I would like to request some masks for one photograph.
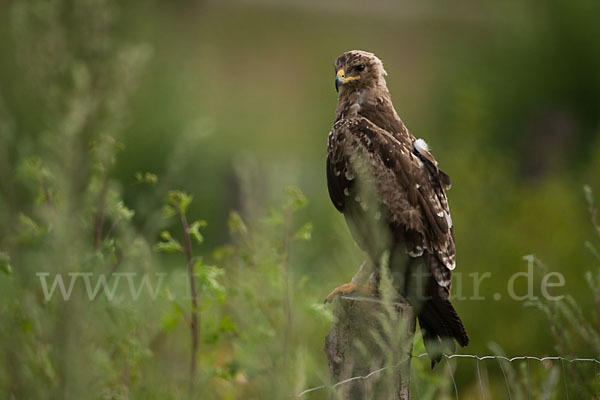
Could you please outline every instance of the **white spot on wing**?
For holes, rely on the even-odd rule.
[[[451,281],[449,280],[442,280],[438,281],[438,284],[443,287],[448,287],[450,285]]]
[[[427,143],[422,139],[417,139],[414,143],[414,147],[416,151],[423,155],[426,155],[427,152],[429,152],[429,148]]]
[[[453,225],[452,219],[450,213],[446,211],[444,211],[446,219],[448,226],[448,227],[452,227]]]
[[[418,247],[415,250],[417,251],[412,251],[412,249],[409,253],[408,251],[408,255],[414,258],[422,256],[423,253],[423,249]]]

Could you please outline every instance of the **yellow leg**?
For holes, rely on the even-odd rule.
[[[373,295],[377,290],[376,288],[369,286],[359,286],[352,282],[348,282],[337,287],[332,291],[330,293],[327,297],[324,302],[327,303],[331,303],[336,295],[347,295],[353,293],[357,291],[367,296]]]

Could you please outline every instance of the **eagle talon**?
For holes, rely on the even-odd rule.
[[[341,285],[337,287],[332,291],[330,293],[325,300],[325,303],[331,303],[336,295],[346,295],[350,294],[354,292],[358,289],[358,286],[352,282],[350,282]]]
[[[350,282],[341,285],[335,288],[327,297],[323,303],[331,303],[336,295],[348,295],[353,293],[358,292],[363,295],[368,296],[378,296],[378,289],[372,286],[359,286],[352,282]]]

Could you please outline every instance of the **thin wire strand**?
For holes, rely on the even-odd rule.
[[[577,362],[591,362],[597,366],[600,362],[600,361],[594,358],[576,358],[570,359],[565,357],[559,356],[538,357],[534,356],[518,356],[510,358],[505,356],[493,355],[480,356],[467,354],[451,354],[453,355],[442,354],[447,360],[455,358],[471,358],[480,361],[492,359],[499,360],[505,360],[511,362],[519,360],[535,360],[540,362],[548,360],[560,360],[563,365],[563,379],[564,377],[564,362],[572,363]],[[386,370],[399,367],[402,363],[407,361],[407,358],[394,365],[385,367],[375,370],[364,376],[355,376],[331,385],[323,385],[307,389],[306,389],[294,397],[299,398],[311,392],[324,389],[333,389],[355,380],[367,379],[374,375]],[[427,353],[421,353],[421,354],[409,356],[412,358],[421,358],[427,356]]]
[[[561,359],[562,372],[563,376],[563,380],[565,392],[565,396],[567,400],[569,399],[567,385],[565,369],[563,360]],[[594,364],[595,366],[597,365],[595,364]]]
[[[527,390],[528,400],[530,399],[530,388],[530,369],[529,358],[527,357],[525,357],[527,365]]]
[[[503,367],[501,359],[498,358],[498,363],[500,366],[504,379],[507,390],[509,400],[512,400],[511,395],[510,388],[508,382],[508,380]]]
[[[445,358],[446,360],[446,364],[447,364],[451,379],[454,387],[455,395],[456,400],[458,400],[458,394],[457,385],[452,371],[452,367],[451,367],[449,358]]]
[[[477,357],[476,362],[477,377],[479,382],[480,392],[482,400],[485,400],[485,396],[481,376],[479,364],[479,360]]]

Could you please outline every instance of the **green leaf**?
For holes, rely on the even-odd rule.
[[[311,240],[313,227],[312,223],[308,222],[307,222],[294,234],[294,238],[297,239],[306,241]]]
[[[158,179],[156,175],[148,172],[146,172],[143,174],[140,172],[136,172],[134,176],[135,178],[136,183],[144,183],[153,184],[153,185],[157,183]]]
[[[217,296],[222,301],[224,300],[225,288],[218,280],[226,273],[223,269],[216,266],[203,265],[202,260],[198,258],[194,265],[195,276],[200,284],[203,292]]]
[[[285,197],[284,208],[292,211],[296,211],[302,209],[308,204],[308,200],[298,187],[290,186],[284,189],[284,193]]]
[[[31,179],[36,181],[40,181],[46,178],[50,178],[51,174],[48,169],[43,166],[42,159],[36,156],[31,157],[27,158],[20,164],[18,168],[18,172],[20,176],[27,179]]]
[[[185,214],[189,205],[191,204],[192,200],[192,196],[186,194],[182,192],[181,195],[181,197],[179,203],[181,213]]]
[[[10,256],[4,252],[0,252],[0,270],[6,274],[7,275],[12,275],[12,267],[10,263]]]
[[[225,245],[215,249],[213,253],[213,258],[217,261],[221,261],[229,257],[235,253],[235,247],[234,247],[230,245]]]
[[[283,224],[284,220],[283,214],[277,210],[273,208],[269,208],[269,215],[265,218],[264,222],[271,226],[278,226]]]
[[[135,213],[134,211],[128,208],[124,205],[123,201],[119,201],[111,208],[110,213],[116,217],[124,220],[129,221],[131,220]]]
[[[27,183],[34,183],[39,189],[39,194],[36,200],[37,204],[44,202],[46,198],[46,191],[52,192],[52,187],[48,183],[52,181],[53,176],[51,172],[45,167],[43,165],[42,159],[36,156],[26,158],[26,159],[19,164],[17,170],[17,175]]]
[[[105,252],[115,258],[113,261],[116,260],[116,244],[114,238],[108,238],[102,242],[102,247]]]
[[[168,231],[163,231],[160,236],[162,241],[158,242],[153,246],[153,250],[156,252],[174,253],[175,252],[183,252],[183,247],[178,241],[174,239]]]
[[[203,220],[199,220],[194,222],[190,225],[188,229],[189,233],[194,240],[199,244],[202,244],[204,239],[202,235],[200,234],[199,230],[207,226],[207,222]]]
[[[233,333],[233,334],[238,332],[238,328],[236,324],[232,321],[231,320],[230,316],[225,316],[220,322],[219,327],[219,331],[223,333]]]
[[[172,309],[164,313],[161,319],[161,326],[164,331],[169,332],[179,324],[182,318],[181,310],[174,304]]]
[[[172,253],[177,252],[183,252],[183,248],[179,244],[167,242],[158,242],[153,246],[153,250],[156,252]]]
[[[229,217],[228,224],[229,230],[231,235],[238,233],[243,234],[241,235],[246,235],[248,231],[246,226],[240,214],[236,211],[231,211]]]
[[[19,216],[19,239],[22,241],[29,242],[37,240],[47,232],[46,228],[36,223],[33,219],[28,216],[24,214],[20,213]]]
[[[219,339],[219,333],[217,332],[210,332],[205,335],[203,341],[204,343],[209,345],[213,345],[217,343]]]
[[[164,205],[162,208],[162,215],[164,219],[168,219],[178,214],[175,208],[169,205]]]
[[[186,213],[188,207],[192,201],[192,196],[189,195],[181,191],[169,191],[167,195],[167,199],[169,204],[174,207],[179,213],[184,214]]]

